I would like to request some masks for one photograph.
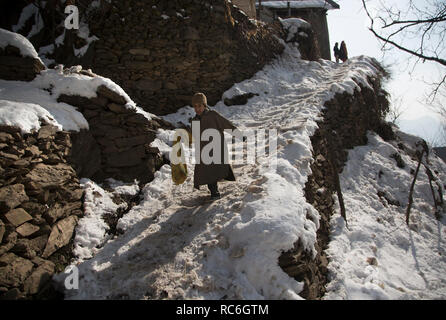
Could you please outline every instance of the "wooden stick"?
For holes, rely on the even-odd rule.
[[[418,174],[422,161],[422,158],[424,154],[425,150],[423,149],[420,156],[419,157],[419,162],[415,173],[414,178],[412,182],[409,194],[409,201],[408,206],[406,212],[406,224],[409,225],[409,219],[411,207],[413,203],[413,192],[415,184]]]
[[[342,192],[340,184],[338,169],[336,165],[334,157],[333,158],[334,151],[332,143],[332,136],[328,133],[326,133],[328,150],[329,159],[329,163],[331,164],[333,175],[333,181],[337,194],[340,207],[341,211],[341,215],[346,223],[346,227],[348,228],[348,222],[346,216],[346,211]]]
[[[433,186],[432,181],[435,180],[435,179],[432,172],[427,165],[423,163],[427,175],[429,180],[429,183],[433,199],[435,211],[437,213],[438,202],[435,195],[435,191]]]

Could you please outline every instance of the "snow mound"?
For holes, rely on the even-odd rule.
[[[28,103],[20,103],[12,101],[4,100],[0,100],[0,125],[10,126],[14,126],[19,128],[22,133],[28,133],[34,130],[40,130],[40,123],[43,119],[46,123],[54,125],[60,128],[60,125],[54,119],[48,111],[40,106],[36,104]]]
[[[311,28],[311,24],[304,20],[299,18],[295,18],[281,19],[279,16],[279,21],[280,21],[284,29],[287,30],[288,34],[287,41],[289,41],[294,38],[299,29],[309,29]]]
[[[18,104],[22,103],[21,110],[25,111],[29,104],[34,104],[47,111],[52,119],[52,123],[61,130],[74,131],[78,131],[82,129],[89,129],[88,122],[78,110],[74,107],[65,103],[56,102],[60,95],[76,95],[88,98],[92,98],[97,96],[97,89],[101,86],[105,86],[125,98],[126,102],[126,107],[144,115],[149,120],[156,116],[143,110],[135,104],[122,88],[111,80],[100,76],[89,76],[76,73],[83,67],[77,66],[70,72],[62,69],[54,70],[47,69],[43,71],[31,82],[11,81],[0,80],[0,99],[14,102]],[[30,132],[29,130],[40,128],[39,117],[30,117],[23,118],[12,115],[7,108],[3,107],[0,110],[0,115],[9,125],[21,128],[23,132]],[[35,113],[35,108],[29,111]]]
[[[9,45],[10,45],[19,49],[22,56],[25,57],[29,57],[37,59],[43,63],[40,59],[35,49],[28,39],[21,35],[17,33],[11,32],[7,30],[0,28],[0,48],[4,49]]]

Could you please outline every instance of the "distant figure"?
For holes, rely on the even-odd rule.
[[[345,42],[343,41],[341,42],[339,58],[344,62],[348,59],[348,54]]]
[[[336,60],[336,63],[339,63],[340,50],[338,46],[338,42],[336,42],[333,51],[334,49],[334,56]]]

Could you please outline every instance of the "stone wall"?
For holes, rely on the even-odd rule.
[[[115,81],[144,109],[158,115],[169,114],[190,103],[191,96],[198,91],[206,93],[210,105],[220,100],[222,93],[238,82],[251,77],[276,55],[284,50],[274,35],[278,33],[275,28],[253,22],[226,0],[210,0],[202,1],[180,0],[162,1],[114,0],[110,2],[101,1],[101,7],[90,13],[89,20],[89,31],[100,39],[92,43],[88,51],[81,61],[66,56],[60,63],[71,64],[79,64]]]
[[[126,99],[105,86],[98,86],[96,98],[61,95],[58,100],[75,106],[82,113],[89,123],[89,129],[78,132],[59,131],[56,127],[44,123],[39,131],[28,134],[22,134],[19,128],[8,126],[0,126],[0,299],[37,299],[58,297],[49,281],[55,272],[62,272],[71,261],[74,232],[79,218],[83,215],[82,204],[83,191],[79,183],[79,178],[87,177],[99,181],[111,177],[119,180],[132,182],[137,178],[141,184],[151,181],[156,170],[163,165],[163,159],[158,149],[150,146],[159,128],[171,128],[171,125],[160,119],[155,118],[150,120],[135,110],[125,108]],[[29,69],[16,80],[34,79],[40,69]],[[18,68],[26,63],[27,58],[17,57],[16,62]],[[87,71],[78,71],[84,75],[97,76]],[[9,49],[5,52],[15,54],[15,49]]]
[[[311,167],[312,172],[306,184],[305,191],[306,199],[317,209],[321,216],[320,227],[317,233],[317,242],[315,246],[317,251],[317,256],[313,260],[311,255],[304,251],[302,245],[297,241],[294,249],[282,254],[279,260],[279,264],[287,274],[299,281],[304,281],[304,290],[300,295],[307,299],[320,299],[325,293],[325,285],[328,281],[327,276],[327,266],[329,261],[325,253],[329,240],[329,226],[330,218],[334,211],[334,197],[339,189],[339,173],[341,173],[347,159],[348,154],[347,150],[359,145],[367,144],[367,130],[373,130],[387,140],[392,137],[392,131],[389,125],[383,121],[388,110],[389,104],[387,100],[387,94],[381,87],[380,79],[368,79],[373,85],[373,90],[362,86],[360,91],[355,90],[353,96],[346,93],[338,94],[331,100],[326,102],[323,114],[323,120],[318,123],[319,128],[312,137],[313,157],[314,161]]]
[[[71,256],[70,243],[78,218],[83,215],[82,206],[83,191],[80,186],[76,173],[67,161],[72,145],[69,132],[57,131],[56,127],[44,124],[39,131],[32,134],[21,134],[19,129],[11,127],[0,127],[0,299],[15,299],[25,297],[51,296],[52,288],[49,281],[53,273],[63,271]]]
[[[90,130],[72,134],[73,140],[73,149],[69,159],[79,176],[101,181],[109,177],[130,183],[136,179],[141,183],[146,183],[152,180],[154,173],[164,164],[162,156],[158,149],[150,146],[156,135],[156,131],[160,128],[171,128],[170,124],[158,118],[149,121],[146,117],[132,109],[125,108],[126,99],[103,85],[97,89],[97,98],[90,98],[62,95],[58,98],[58,102],[64,102],[77,107],[87,120],[89,124]]]
[[[30,81],[34,79],[36,75],[41,71],[45,69],[45,66],[37,59],[29,57],[22,57],[18,48],[8,45],[4,49],[0,48],[0,79],[10,80],[25,81]]]

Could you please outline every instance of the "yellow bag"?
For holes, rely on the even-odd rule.
[[[175,185],[178,185],[184,183],[184,182],[187,178],[187,167],[186,163],[184,163],[180,162],[179,164],[171,164],[172,179]],[[180,158],[183,153],[183,149],[181,144],[178,152],[177,153]],[[173,144],[174,145],[180,142],[179,141],[179,140]]]

